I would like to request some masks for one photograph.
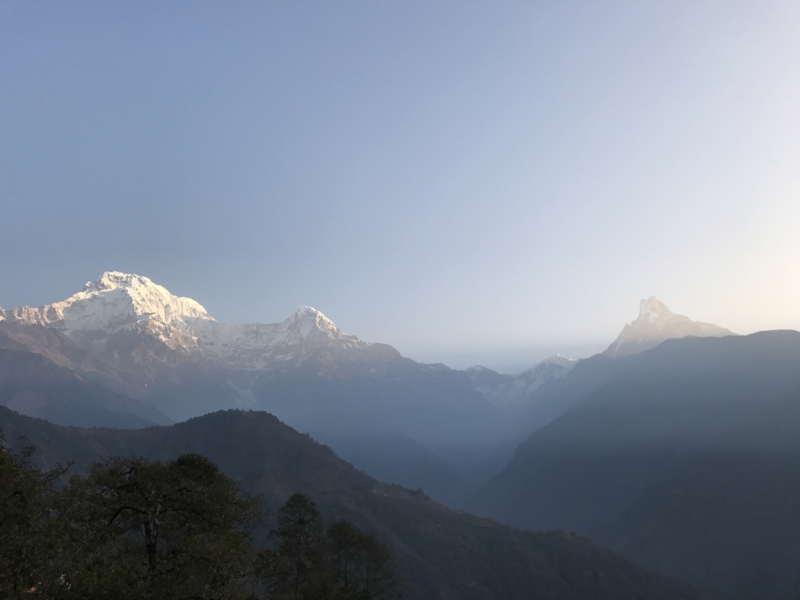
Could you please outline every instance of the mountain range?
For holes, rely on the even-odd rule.
[[[37,355],[16,358],[17,362],[39,361],[42,370],[69,377],[75,393],[60,396],[22,381],[9,361],[0,363],[0,401],[22,413],[45,418],[59,424],[135,427],[176,422],[221,409],[240,408],[268,411],[299,430],[308,432],[378,479],[425,489],[431,496],[452,506],[465,506],[476,490],[504,466],[519,441],[569,408],[561,389],[580,377],[566,377],[581,362],[555,356],[518,375],[500,374],[480,366],[466,371],[415,362],[388,345],[367,342],[341,331],[329,318],[313,308],[303,307],[279,324],[239,324],[219,323],[195,300],[179,297],[144,276],[108,271],[65,300],[34,308],[0,309],[0,349]],[[723,330],[674,315],[654,298],[642,303],[642,315],[626,328],[612,347],[641,348],[666,336],[719,334]]]
[[[602,353],[576,361],[555,355],[516,375],[477,366],[464,371],[415,362],[388,345],[368,342],[343,332],[320,312],[306,306],[279,324],[234,325],[216,322],[196,301],[176,297],[144,277],[111,272],[104,275],[67,300],[43,307],[0,310],[0,403],[16,411],[0,411],[5,436],[23,434],[35,442],[43,465],[73,459],[78,470],[103,454],[135,452],[162,459],[188,450],[204,453],[275,506],[292,491],[304,491],[317,498],[328,517],[345,516],[391,539],[416,587],[410,597],[526,597],[526,589],[548,597],[696,597],[675,580],[686,580],[707,598],[723,600],[790,600],[800,588],[797,566],[800,549],[800,332],[776,330],[744,336],[673,313],[655,297],[640,301],[639,314]],[[669,579],[653,579],[612,552]],[[526,533],[517,529],[573,531],[577,533]],[[482,519],[443,507],[440,502],[493,520]],[[85,429],[58,427],[29,417]]]

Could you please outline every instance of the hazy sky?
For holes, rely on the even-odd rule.
[[[274,323],[303,305],[316,306],[350,334],[394,345],[409,357],[461,366],[476,362],[511,368],[556,350],[575,355],[602,348],[637,314],[639,298],[656,295],[677,312],[743,332],[773,328],[800,328],[800,2],[754,2],[500,2],[33,2],[0,0],[0,306],[37,305],[64,298],[107,269],[142,273],[176,293],[198,299],[218,320]]]

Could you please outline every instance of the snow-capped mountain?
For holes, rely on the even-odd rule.
[[[66,424],[100,425],[181,421],[211,412],[234,408],[264,411],[330,445],[344,457],[379,478],[423,489],[435,498],[456,502],[457,490],[472,489],[482,481],[462,479],[474,457],[481,456],[480,448],[494,447],[504,425],[495,407],[474,388],[467,374],[443,366],[416,363],[388,345],[368,342],[343,332],[321,312],[305,306],[278,324],[234,324],[217,322],[197,301],[175,295],[143,276],[108,271],[65,300],[36,308],[24,307],[0,311],[0,351],[23,362],[4,362],[10,375],[26,360],[38,369],[29,379],[4,386],[0,368],[0,405],[11,403],[18,410]],[[37,387],[49,370],[75,381],[73,394],[63,386],[42,391]],[[102,390],[87,400],[87,388]]]
[[[344,350],[351,349],[369,349],[373,345],[354,336],[345,334],[325,315],[311,307],[303,307],[282,322],[275,324],[249,324],[245,325],[227,324],[205,319],[193,319],[188,322],[196,334],[200,348],[206,357],[231,367],[247,370],[264,370],[283,363],[297,364],[305,361],[321,348]]]
[[[134,359],[142,361],[140,343],[158,344],[162,346],[154,358],[163,357],[167,348],[174,353],[167,362],[174,363],[178,360],[207,360],[230,368],[242,370],[264,370],[302,363],[321,350],[369,349],[373,345],[340,331],[324,314],[310,307],[303,307],[284,321],[276,324],[230,324],[218,322],[196,301],[171,294],[167,289],[142,276],[117,272],[107,272],[95,280],[87,283],[82,291],[62,301],[36,308],[22,307],[4,311],[0,308],[0,320],[57,329],[80,347],[96,355],[124,352],[138,354]]]
[[[102,352],[112,336],[123,331],[135,331],[150,334],[171,348],[191,353],[198,350],[196,338],[186,325],[187,319],[202,320],[212,320],[203,307],[193,300],[172,295],[169,291],[145,277],[117,272],[106,272],[97,279],[86,283],[83,290],[62,301],[36,308],[22,307],[0,312],[0,320],[54,328],[63,333],[79,347],[94,353]]]
[[[554,355],[517,375],[501,374],[482,366],[478,366],[468,369],[467,373],[478,391],[501,411],[512,411],[526,406],[534,402],[537,391],[545,384],[565,377],[579,361],[558,355]]]
[[[665,304],[654,296],[640,301],[640,309],[638,317],[630,323],[625,325],[618,337],[603,354],[613,358],[639,353],[652,348],[666,340],[690,336],[703,337],[721,337],[735,334],[729,330],[713,324],[693,321],[689,317],[673,313]]]

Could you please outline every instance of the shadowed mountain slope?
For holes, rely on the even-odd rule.
[[[61,425],[133,428],[146,427],[157,424],[167,424],[172,422],[156,409],[144,403],[112,392],[98,384],[84,379],[66,367],[57,365],[44,356],[29,352],[0,349],[0,404],[23,414],[42,418]]]
[[[474,506],[479,513],[522,527],[570,529],[592,537],[661,572],[684,577],[707,593],[723,598],[790,598],[797,588],[793,558],[800,555],[798,523],[800,519],[800,425],[800,332],[774,331],[745,336],[670,340],[650,351],[612,361],[616,366],[593,394],[521,444],[508,467],[482,490]]]
[[[689,338],[668,341],[648,352],[612,361],[613,368],[603,368],[588,380],[598,388],[559,418],[531,435],[518,449],[509,466],[483,489],[476,505],[480,512],[520,526],[536,528],[567,528],[586,533],[624,509],[642,489],[665,478],[682,459],[709,446],[714,440],[744,423],[772,403],[783,401],[800,390],[800,332],[778,332],[719,338]],[[583,361],[566,380],[577,375]]]
[[[597,532],[597,539],[655,570],[688,580],[710,596],[740,600],[755,599],[784,600],[795,598],[800,587],[800,468],[800,393],[795,393],[767,408],[759,415],[715,442],[710,448],[678,466],[669,478],[640,494],[629,508]]]
[[[74,469],[80,471],[103,455],[140,454],[153,459],[168,459],[189,451],[203,454],[218,464],[227,475],[241,482],[248,491],[263,493],[266,505],[274,511],[292,492],[301,491],[316,500],[326,518],[344,517],[372,530],[392,545],[397,555],[406,598],[478,599],[553,598],[661,599],[696,598],[696,594],[684,584],[656,576],[572,534],[558,532],[538,533],[518,531],[485,519],[450,510],[417,493],[398,486],[383,485],[336,457],[333,452],[264,413],[231,411],[212,414],[169,427],[157,427],[144,430],[91,430],[59,427],[0,408],[0,427],[11,441],[23,434],[38,450],[34,459],[43,466],[74,459]]]

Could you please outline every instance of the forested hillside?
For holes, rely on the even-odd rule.
[[[189,452],[207,456],[248,492],[264,494],[265,507],[275,512],[292,493],[301,492],[316,501],[325,519],[346,518],[386,541],[398,556],[398,576],[404,586],[406,598],[499,599],[540,597],[565,598],[619,598],[686,599],[699,597],[688,586],[648,572],[574,534],[559,532],[522,532],[500,524],[443,507],[418,492],[377,482],[336,457],[332,451],[264,413],[231,411],[207,415],[175,426],[133,430],[83,429],[59,427],[0,408],[0,426],[11,443],[23,436],[36,448],[35,463],[46,468],[59,462],[74,461],[73,470],[80,472],[102,456],[140,454],[148,458],[167,460]]]

